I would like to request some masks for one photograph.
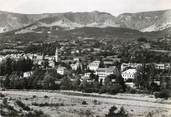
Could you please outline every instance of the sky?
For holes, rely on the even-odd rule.
[[[112,14],[116,16],[122,13],[132,13],[146,11],[153,11],[158,10],[171,9],[171,0],[0,0],[0,10],[5,11],[21,13],[30,14],[50,13],[72,12],[81,12],[98,11],[107,12]]]

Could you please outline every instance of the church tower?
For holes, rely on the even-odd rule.
[[[55,62],[59,62],[58,52],[58,48],[56,48],[55,57]]]

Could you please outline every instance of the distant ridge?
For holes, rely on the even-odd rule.
[[[169,10],[153,11],[148,11],[136,13],[125,13],[121,14],[117,17],[114,16],[109,13],[96,11],[90,12],[76,12],[56,13],[51,13],[35,14],[31,14],[13,13],[4,11],[0,11],[0,33],[6,32],[14,30],[28,26],[28,27],[18,33],[32,32],[34,28],[35,29],[41,27],[53,27],[55,26],[60,27],[66,30],[69,30],[84,27],[96,27],[100,28],[111,27],[115,27],[128,28],[138,30],[143,32],[147,32],[163,30],[171,27],[171,9],[167,9]]]

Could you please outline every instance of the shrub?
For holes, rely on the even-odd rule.
[[[3,104],[6,105],[8,105],[8,101],[7,98],[4,98],[3,100]]]
[[[82,101],[82,105],[87,105],[89,104],[85,101]]]
[[[34,95],[33,94],[33,98],[36,98],[38,96]]]
[[[134,94],[138,93],[138,90],[134,88],[127,86],[126,91],[128,93]]]
[[[118,117],[128,117],[128,114],[124,108],[125,107],[121,107],[118,113],[117,112]]]
[[[120,88],[121,90],[122,88],[120,85],[116,84],[117,85],[110,86],[108,92],[108,93],[116,95],[114,94],[116,94],[120,92]]]
[[[5,95],[1,93],[0,94],[1,99],[3,97],[5,97]]]
[[[87,111],[85,113],[86,117],[90,117],[92,114],[93,113],[89,110],[85,110]]]
[[[40,111],[35,110],[32,112],[30,112],[23,117],[49,117],[49,116],[44,114],[43,111],[39,110]]]
[[[170,97],[169,93],[171,93],[167,90],[163,90],[157,93],[155,93],[155,98],[161,98],[168,99]]]
[[[117,110],[117,107],[116,106],[112,106],[109,110],[108,114],[106,114],[106,117],[129,117],[128,114],[122,106],[119,111],[115,111]]]
[[[46,96],[45,94],[44,98],[48,98],[47,94]]]
[[[29,111],[31,110],[30,107],[26,106],[22,101],[18,100],[17,99],[16,104],[24,110]]]
[[[153,117],[153,113],[151,112],[150,112],[145,116],[148,117]]]
[[[95,99],[96,100],[93,100],[94,105],[99,105],[101,103],[99,102]]]

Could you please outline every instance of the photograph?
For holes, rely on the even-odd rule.
[[[0,0],[0,117],[171,117],[171,0]]]

